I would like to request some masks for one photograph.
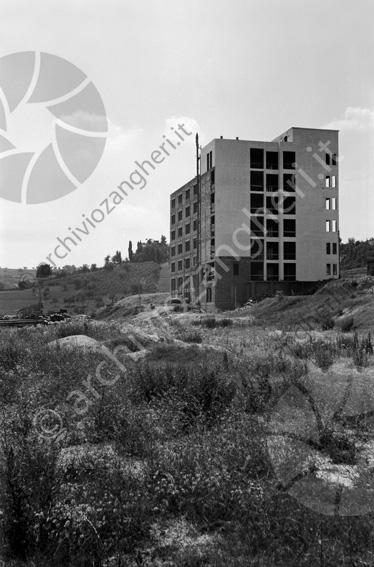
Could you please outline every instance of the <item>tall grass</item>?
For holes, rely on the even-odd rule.
[[[144,361],[126,363],[126,371],[111,388],[99,383],[95,376],[97,365],[104,359],[98,354],[51,348],[47,343],[55,337],[53,328],[46,335],[42,331],[5,333],[0,336],[0,352],[5,354],[0,369],[0,511],[0,557],[5,560],[25,562],[26,567],[53,565],[57,567],[103,567],[147,564],[152,567],[167,561],[174,565],[256,565],[299,566],[306,565],[371,565],[373,557],[373,517],[324,517],[303,506],[282,488],[275,475],[267,451],[266,418],[285,390],[307,372],[309,359],[324,369],[342,357],[351,359],[358,365],[372,364],[373,344],[371,335],[343,334],[328,342],[312,339],[301,343],[285,337],[253,340],[247,355],[213,353],[209,360],[195,344],[180,348],[165,343],[157,346]],[[180,558],[171,543],[167,549],[154,547],[153,527],[181,517],[193,524],[201,534],[217,534],[217,544],[202,557]],[[41,436],[33,418],[42,407],[53,407],[62,417],[67,436],[58,441]],[[77,415],[67,395],[82,388],[91,402],[85,414]],[[82,383],[89,375],[96,394],[83,389]],[[114,376],[119,370],[107,364],[104,376]],[[104,338],[116,338],[107,331]]]

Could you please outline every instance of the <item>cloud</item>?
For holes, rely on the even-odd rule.
[[[125,152],[136,145],[140,142],[144,134],[144,129],[140,128],[136,128],[130,129],[125,130],[122,126],[115,124],[109,120],[108,134],[107,141],[107,151],[118,152]]]
[[[171,128],[177,129],[179,124],[182,125],[187,132],[192,132],[194,136],[189,136],[184,139],[193,141],[195,144],[195,134],[198,133],[199,135],[199,141],[200,145],[206,145],[206,139],[204,132],[202,132],[198,123],[196,120],[190,117],[179,115],[173,115],[165,120],[165,128],[164,135],[170,135]]]
[[[107,128],[107,117],[104,115],[100,115],[80,110],[76,110],[70,114],[63,114],[58,117],[64,123],[78,129],[90,132],[97,132],[105,135]]]
[[[327,129],[347,130],[364,131],[374,128],[374,109],[359,107],[348,107],[341,118],[332,121],[321,127]]]

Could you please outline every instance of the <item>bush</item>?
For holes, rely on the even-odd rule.
[[[270,382],[270,372],[266,367],[262,368],[250,368],[246,365],[242,365],[238,368],[242,392],[244,398],[244,404],[245,410],[251,413],[262,413],[270,399],[272,392],[272,388]]]
[[[371,332],[369,331],[366,337],[362,337],[362,346],[367,354],[373,354],[374,352],[374,346],[372,338]]]
[[[60,480],[56,469],[56,465],[59,449],[58,443],[50,443],[38,435],[33,426],[32,417],[26,409],[18,406],[14,413],[4,417],[1,423],[1,430],[0,449],[3,456],[0,469],[0,506],[5,511],[1,528],[4,536],[5,550],[9,556],[24,560],[38,548],[43,548],[48,537],[45,522],[49,508],[59,488]]]
[[[219,321],[218,322],[219,325],[223,327],[232,326],[233,324],[233,320],[229,318],[224,318]]]
[[[354,321],[353,317],[348,317],[341,321],[340,326],[342,332],[348,332],[352,329],[354,325]]]
[[[215,317],[209,317],[202,320],[202,324],[208,328],[211,329],[215,328],[217,326],[217,322]]]
[[[10,339],[5,341],[0,346],[0,366],[6,371],[14,369],[21,359],[21,345],[10,335]]]
[[[88,321],[73,321],[69,322],[61,323],[56,327],[56,338],[63,338],[68,336],[79,335],[84,335],[92,337],[96,335],[96,330],[94,325]]]
[[[169,366],[157,368],[146,363],[134,368],[132,376],[132,395],[135,403],[150,402],[155,398],[167,400],[178,414],[178,419],[182,429],[187,429],[199,422],[208,425],[214,422],[231,404],[236,392],[234,382],[227,378],[224,366],[220,364],[212,365],[200,364],[192,368],[185,366]]]
[[[204,326],[210,329],[212,329],[218,327],[225,327],[232,326],[233,324],[233,320],[229,318],[216,319],[215,317],[205,317],[207,318],[202,318],[199,320],[193,322],[193,324],[197,326],[199,325]]]
[[[328,316],[321,320],[321,326],[322,330],[329,330],[334,328],[335,324],[335,322],[332,317]]]
[[[302,343],[296,342],[293,344],[289,345],[288,349],[291,355],[298,359],[308,359],[311,353],[312,349],[311,343]]]
[[[334,346],[330,343],[326,343],[323,341],[316,341],[312,343],[312,358],[315,364],[322,369],[326,370],[333,364],[334,360]]]
[[[178,335],[178,339],[184,341],[182,342],[201,344],[203,340],[202,334],[197,331],[184,331],[186,332],[182,332]]]
[[[360,345],[360,347],[354,350],[352,357],[354,364],[359,367],[364,367],[368,366],[369,363],[368,358],[368,354],[365,350],[365,348]]]

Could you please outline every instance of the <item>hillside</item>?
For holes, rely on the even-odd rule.
[[[55,278],[56,285],[68,286],[77,290],[83,289],[94,290],[94,294],[102,297],[114,295],[124,296],[139,292],[144,293],[158,292],[158,285],[160,277],[161,266],[154,262],[143,262],[141,263],[124,263],[115,267],[111,270],[102,269],[92,272],[73,274],[63,278]],[[47,282],[50,288],[52,280]]]
[[[322,324],[332,319],[335,326],[338,330],[346,319],[353,317],[353,330],[374,330],[374,277],[367,277],[352,278],[330,281],[313,295],[309,296],[284,296],[280,295],[272,298],[267,298],[250,308],[250,314],[254,317],[256,322],[268,327],[276,327],[288,330],[296,328],[301,332],[321,328]]]
[[[344,270],[348,270],[356,268],[365,267],[366,270],[367,261],[369,257],[373,252],[373,246],[370,246],[370,240],[362,241],[356,240],[353,238],[349,238],[347,243],[340,243],[341,269]]]
[[[17,289],[19,281],[23,277],[28,277],[29,280],[32,280],[36,272],[36,268],[21,268],[17,269],[5,268],[1,267],[0,270],[0,289]]]
[[[74,274],[61,278],[52,277],[44,281],[42,293],[45,312],[52,310],[58,310],[63,307],[72,310],[78,310],[91,313],[104,305],[110,305],[123,298],[135,294],[156,293],[160,291],[168,291],[168,276],[164,265],[160,265],[154,262],[131,263],[127,262],[108,270],[102,269],[91,272]],[[19,308],[38,302],[38,294],[29,289],[20,291],[16,286],[21,274],[16,270],[12,270],[12,289],[0,292],[0,315],[15,313]],[[10,281],[10,276],[6,282]]]

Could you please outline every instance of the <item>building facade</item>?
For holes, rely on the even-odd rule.
[[[339,176],[338,131],[303,128],[292,128],[270,142],[215,139],[201,150],[199,175],[170,196],[171,291],[173,295],[182,295],[194,302],[199,301],[208,308],[229,309],[239,306],[250,298],[268,294],[278,289],[297,291],[310,283],[339,277]]]

